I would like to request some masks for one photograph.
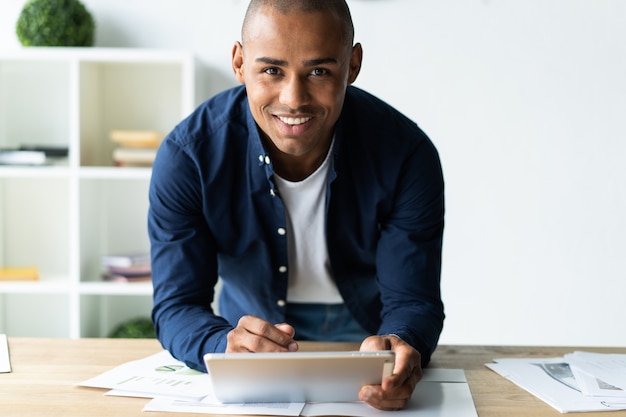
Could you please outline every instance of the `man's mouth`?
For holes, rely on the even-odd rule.
[[[312,119],[312,117],[287,117],[277,116],[279,120],[283,121],[282,122],[291,126],[300,125],[305,123]]]

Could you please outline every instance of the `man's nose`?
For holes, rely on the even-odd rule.
[[[309,95],[306,77],[302,77],[298,75],[294,75],[286,79],[286,80],[281,91],[281,103],[292,109],[298,109],[303,105],[308,103],[309,99]]]

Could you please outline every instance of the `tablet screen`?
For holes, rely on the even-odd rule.
[[[265,402],[334,402],[357,401],[360,387],[367,384],[380,384],[384,377],[392,373],[395,355],[390,351],[363,352],[359,351],[340,352],[302,352],[206,354],[204,358],[213,387],[216,398],[224,403]]]

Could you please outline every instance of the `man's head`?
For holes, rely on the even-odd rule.
[[[291,12],[297,11],[306,13],[321,12],[327,12],[333,15],[340,23],[343,36],[347,46],[351,47],[354,41],[354,29],[350,11],[347,4],[344,0],[252,0],[249,4],[242,28],[242,40],[245,45],[246,38],[246,29],[251,18],[264,7],[271,7],[285,15]]]
[[[362,53],[360,45],[353,45],[354,32],[349,10],[343,0],[252,0],[245,17],[242,32],[242,43],[236,43],[233,49],[233,69],[238,80],[246,85],[251,111],[262,132],[281,153],[295,157],[312,158],[325,153],[335,124],[341,112],[347,86],[355,80],[360,70]]]

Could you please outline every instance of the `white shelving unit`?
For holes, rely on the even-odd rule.
[[[114,146],[108,138],[112,129],[150,129],[167,133],[184,117],[192,111],[195,104],[194,91],[195,64],[191,54],[178,51],[94,48],[27,48],[0,54],[0,148],[14,148],[24,144],[68,146],[69,154],[66,162],[52,166],[0,166],[0,267],[37,267],[41,279],[33,282],[0,282],[0,332],[15,336],[68,337],[104,337],[123,320],[148,315],[152,304],[150,283],[115,283],[102,281],[101,257],[106,254],[149,250],[147,231],[147,195],[151,169],[115,167],[111,157]]]

